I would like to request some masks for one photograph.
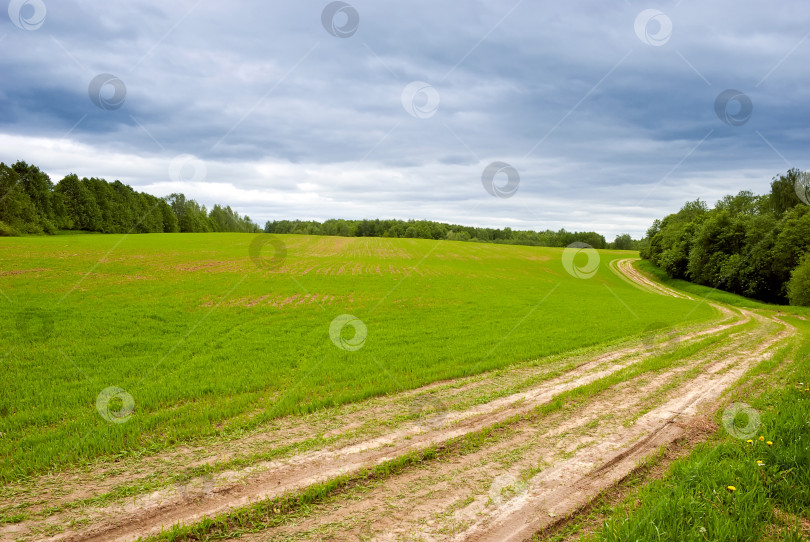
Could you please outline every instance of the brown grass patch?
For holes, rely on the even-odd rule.
[[[186,273],[189,272],[204,272],[215,273],[232,272],[244,270],[244,266],[242,262],[236,261],[213,261],[209,260],[200,262],[180,264],[172,267],[172,270]]]
[[[38,273],[44,271],[48,271],[51,269],[45,268],[32,268],[30,269],[24,269],[14,270],[0,271],[0,276],[13,276],[26,274],[33,273]]]
[[[315,304],[322,305],[332,305],[339,297],[328,294],[315,294],[307,293],[282,296],[269,294],[260,296],[248,296],[224,301],[221,306],[226,307],[243,307],[247,308],[262,307],[272,307],[277,308],[310,306]],[[217,300],[210,299],[201,304],[205,307],[210,307],[216,304]],[[349,298],[342,297],[343,302],[347,302]]]

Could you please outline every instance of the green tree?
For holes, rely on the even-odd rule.
[[[791,271],[798,265],[800,256],[810,248],[810,206],[800,205],[792,208],[784,214],[776,229],[776,233],[771,255],[774,274],[780,284],[784,284],[789,280]]]
[[[12,168],[0,162],[0,235],[18,235],[24,233],[43,233],[43,221],[30,197],[24,188],[21,176]]]
[[[806,254],[800,261],[797,267],[792,270],[790,279],[787,288],[789,301],[793,305],[810,306],[810,254]]]
[[[20,185],[27,194],[37,213],[36,229],[41,229],[47,233],[55,233],[56,227],[56,209],[53,203],[53,184],[48,176],[37,167],[18,160],[11,168],[19,175]]]
[[[101,231],[102,221],[102,215],[93,195],[86,184],[81,181],[75,174],[70,174],[61,180],[55,187],[55,191],[62,196],[66,210],[66,214],[69,220],[70,229],[74,229],[90,231]]]
[[[180,232],[177,217],[169,204],[164,197],[158,204],[158,208],[162,216],[163,232],[170,233]]]
[[[613,243],[613,248],[617,250],[632,250],[634,247],[634,242],[629,234],[621,234],[616,237]]]
[[[786,212],[801,203],[796,193],[796,183],[798,180],[801,172],[794,168],[787,171],[787,173],[774,178],[771,184],[771,191],[768,197],[770,206],[775,216],[780,217]]]
[[[726,211],[731,215],[746,214],[750,215],[759,214],[768,207],[763,205],[763,200],[768,198],[755,195],[750,191],[740,191],[736,196],[727,195],[716,203],[714,209],[718,211]]]

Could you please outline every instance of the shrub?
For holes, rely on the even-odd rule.
[[[0,220],[0,237],[9,236],[17,236],[20,234],[15,229]]]
[[[810,253],[807,253],[801,260],[798,266],[793,269],[787,288],[788,292],[788,297],[791,305],[795,305],[810,306]]]

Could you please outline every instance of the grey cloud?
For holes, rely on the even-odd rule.
[[[678,209],[687,198],[713,200],[737,188],[765,192],[771,177],[791,166],[808,167],[808,64],[810,41],[803,41],[810,15],[798,0],[773,7],[729,2],[664,4],[657,6],[672,20],[672,38],[660,48],[641,43],[634,31],[635,16],[645,7],[625,4],[501,2],[352,2],[361,16],[358,31],[347,40],[328,35],[319,19],[326,2],[236,3],[63,1],[46,0],[48,16],[40,30],[23,32],[6,19],[0,24],[0,133],[17,140],[0,152],[2,161],[27,160],[57,174],[107,175],[141,187],[167,188],[167,163],[179,153],[191,153],[209,164],[206,185],[178,186],[192,197],[228,202],[256,219],[308,217],[415,217],[483,225],[594,229],[611,236],[626,230],[640,236],[653,218]],[[498,202],[481,189],[480,172],[496,159],[518,168],[523,182],[514,198]],[[87,97],[87,85],[97,73],[114,73],[127,85],[126,103],[115,111],[101,111]],[[726,126],[714,113],[714,99],[726,88],[739,89],[751,98],[754,113],[744,126]],[[401,104],[401,92],[413,80],[434,86],[441,100],[435,115],[425,119],[410,117]],[[42,140],[87,153],[42,152]],[[228,183],[239,190],[216,192]]]

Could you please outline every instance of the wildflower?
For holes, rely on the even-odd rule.
[[[749,439],[745,442],[750,445],[753,444],[753,440],[751,439]]]
[[[761,442],[765,440],[764,436],[760,436],[758,440]]]
[[[761,467],[765,465],[763,461],[759,460],[757,460],[757,465]]]
[[[729,485],[728,487],[727,485],[727,489],[732,492],[736,491],[736,487],[734,486]]]
[[[769,446],[772,446],[773,444],[773,442],[772,441],[768,441],[765,443]]]

